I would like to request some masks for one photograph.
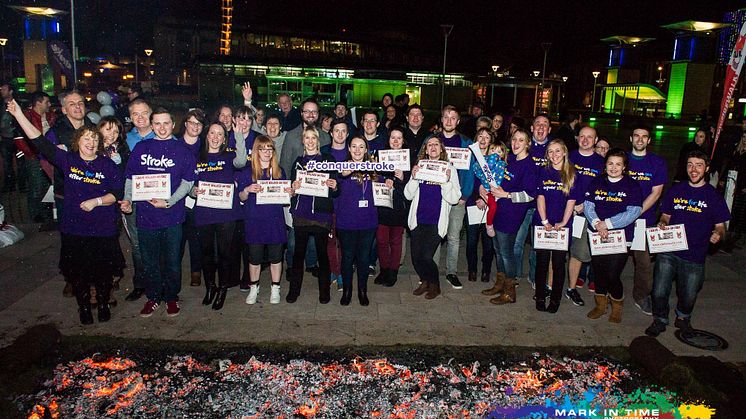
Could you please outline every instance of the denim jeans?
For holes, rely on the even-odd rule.
[[[186,207],[186,216],[184,224],[183,222],[182,239],[180,245],[180,258],[183,259],[186,243],[189,243],[190,266],[191,272],[200,272],[202,269],[202,252],[200,238],[200,229],[195,225],[194,210]]]
[[[464,221],[466,208],[465,204],[459,204],[451,206],[451,210],[449,214],[449,220],[446,238],[447,243],[446,266],[447,274],[456,274],[460,247],[460,235]]]
[[[492,243],[492,239],[487,235],[485,226],[481,224],[467,225],[466,244],[466,251],[468,270],[470,272],[477,272],[477,268],[478,254],[477,250],[480,240],[482,244],[482,264],[481,273],[491,273],[492,262],[495,257],[495,252]]]
[[[133,205],[131,214],[125,214],[126,225],[125,225],[130,243],[133,262],[134,273],[133,274],[133,288],[146,288],[146,282],[144,274],[144,266],[140,246],[138,231],[136,224],[136,206]]]
[[[167,301],[178,301],[178,295],[181,289],[180,270],[180,246],[183,227],[179,224],[154,230],[138,228],[140,246],[144,267],[144,274],[146,282],[146,295],[148,299],[156,302]]]
[[[662,253],[657,255],[654,271],[654,279],[652,295],[653,309],[653,317],[668,325],[669,297],[674,279],[676,279],[676,291],[677,299],[676,316],[680,318],[689,318],[693,310],[698,293],[702,288],[705,277],[705,265],[685,260],[671,253]]]
[[[28,158],[26,164],[26,171],[24,175],[27,179],[28,192],[27,195],[27,202],[29,217],[32,222],[43,222],[48,221],[49,217],[46,205],[42,200],[50,185],[50,181],[42,169],[39,160],[35,158]]]
[[[508,278],[516,278],[516,274],[517,262],[514,250],[516,241],[516,234],[507,234],[496,230],[496,234],[493,240],[493,245],[496,253],[501,260],[501,265],[499,262],[498,267],[502,267],[503,271]]]
[[[526,239],[531,231],[531,227],[532,219],[536,208],[530,208],[527,212],[521,225],[516,235],[516,240],[514,246],[515,259],[517,262],[515,274],[516,278],[523,278],[523,257]],[[536,254],[532,247],[529,254],[529,274],[528,278],[533,283],[535,279]]]
[[[340,241],[342,258],[341,269],[344,285],[351,287],[353,274],[353,263],[357,269],[358,286],[358,291],[367,291],[367,282],[369,271],[369,264],[370,252],[377,229],[353,230],[346,230],[337,228],[337,234]]]

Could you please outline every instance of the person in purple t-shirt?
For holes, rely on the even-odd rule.
[[[200,198],[208,191],[201,183],[208,182],[227,186],[234,184],[236,169],[242,169],[246,164],[246,146],[242,132],[235,130],[236,140],[236,152],[227,151],[227,132],[221,123],[213,123],[209,127],[206,139],[198,157],[197,170],[197,183],[192,192],[197,201],[193,211],[199,239],[206,292],[202,305],[212,304],[212,309],[219,310],[223,307],[231,277],[237,277],[232,272],[239,264],[241,248],[241,234],[237,221],[240,217],[239,205],[234,191],[232,207],[227,209],[203,206]],[[219,287],[215,285],[216,271],[218,275]]]
[[[367,293],[367,281],[370,268],[369,263],[372,245],[378,223],[377,216],[377,210],[374,205],[372,183],[378,176],[374,173],[356,172],[343,172],[338,183],[340,194],[335,201],[336,222],[337,232],[341,245],[342,261],[343,295],[340,301],[340,305],[349,305],[352,297],[352,289],[353,263],[356,267],[358,280],[358,295],[359,301],[362,306],[370,305]],[[368,148],[368,142],[361,137],[357,136],[351,139],[349,149],[352,162],[362,162],[371,160]]]
[[[537,186],[536,212],[534,216],[534,229],[549,232],[554,230],[556,234],[566,234],[569,242],[572,232],[572,225],[571,220],[576,202],[583,198],[577,185],[577,176],[574,168],[568,157],[568,151],[564,141],[558,139],[550,142],[546,150],[547,166],[540,169]],[[536,249],[536,278],[535,298],[537,310],[556,314],[560,305],[564,283],[567,250],[556,250]],[[550,259],[552,264],[553,275],[552,288],[549,305],[546,306],[545,286],[547,281]],[[567,232],[561,230],[569,225]]]
[[[440,287],[438,266],[434,260],[435,253],[442,240],[447,234],[449,223],[449,215],[453,207],[461,197],[461,192],[457,174],[450,163],[447,172],[448,182],[442,184],[415,179],[420,167],[417,163],[412,169],[412,175],[404,189],[405,198],[412,201],[409,211],[408,220],[408,225],[411,231],[411,249],[413,266],[419,277],[421,282],[419,287],[412,292],[417,296],[424,294],[426,299],[435,299],[441,292]],[[434,135],[426,141],[420,151],[418,160],[435,160],[448,161],[446,150],[440,138]]]
[[[81,127],[74,132],[69,152],[55,146],[27,119],[19,105],[14,100],[7,104],[7,111],[14,116],[25,133],[42,155],[60,170],[63,176],[65,189],[64,214],[60,227],[61,239],[60,269],[65,277],[71,279],[74,293],[78,304],[80,321],[85,325],[93,323],[90,298],[91,285],[95,285],[98,304],[98,320],[103,323],[111,318],[109,298],[116,267],[114,263],[122,257],[118,241],[118,212],[115,205],[122,192],[122,180],[120,171],[111,159],[104,157],[103,142],[98,129],[91,127]]]
[[[629,176],[638,182],[643,194],[642,213],[639,218],[645,221],[647,226],[653,226],[657,218],[656,210],[664,187],[668,179],[666,163],[663,158],[648,151],[647,148],[651,140],[651,129],[640,124],[634,128],[630,137],[632,149],[629,155]],[[644,250],[632,250],[634,265],[634,283],[632,295],[636,306],[645,314],[652,315],[652,308],[651,293],[653,280],[652,263],[650,254],[646,245]]]
[[[259,290],[259,282],[262,263],[266,262],[270,263],[271,287],[270,304],[276,304],[280,303],[280,283],[282,272],[283,247],[287,240],[286,225],[285,227],[283,204],[265,204],[257,205],[257,193],[262,191],[262,186],[258,185],[258,180],[287,180],[284,171],[280,168],[278,160],[275,155],[275,145],[269,137],[263,135],[259,135],[253,145],[251,165],[239,173],[238,180],[239,197],[243,203],[244,241],[248,246],[249,260],[248,267],[250,279],[249,292],[245,302],[251,305],[256,303]],[[283,192],[292,193],[291,188],[286,188]]]
[[[652,305],[654,321],[645,331],[646,335],[657,336],[665,330],[668,323],[669,297],[674,277],[677,283],[676,289],[677,301],[675,327],[686,333],[691,331],[690,320],[697,296],[703,285],[705,278],[705,260],[709,244],[719,242],[725,233],[725,223],[730,217],[727,206],[722,196],[706,181],[705,177],[709,170],[710,159],[702,150],[695,150],[688,154],[686,170],[689,182],[676,182],[667,193],[661,204],[661,215],[658,227],[665,230],[668,225],[683,224],[686,231],[688,250],[662,253],[658,255],[655,263]]]
[[[590,228],[599,233],[601,239],[606,240],[611,229],[624,229],[627,247],[631,245],[634,235],[634,222],[641,213],[642,201],[642,194],[639,184],[626,174],[628,163],[628,154],[621,149],[615,148],[607,153],[605,163],[605,176],[594,179],[585,194],[584,212]],[[626,251],[618,254],[593,255],[591,263],[594,270],[598,274],[595,290],[595,307],[587,314],[588,318],[597,319],[606,313],[610,299],[612,310],[608,321],[615,323],[621,323],[624,295],[621,275],[628,257]]]
[[[190,192],[196,177],[196,160],[187,147],[173,137],[174,122],[170,113],[166,109],[158,108],[151,114],[151,124],[156,136],[151,140],[139,142],[133,150],[126,169],[125,194],[120,204],[123,212],[128,213],[132,211],[132,189],[146,180],[133,177],[143,175],[168,175],[170,186],[170,196],[166,198],[153,198],[136,202],[137,227],[145,272],[147,301],[140,313],[140,317],[151,317],[164,299],[167,304],[167,315],[172,317],[179,314],[178,294],[181,286],[180,254],[179,250],[182,233],[181,225],[185,218],[185,197]]]

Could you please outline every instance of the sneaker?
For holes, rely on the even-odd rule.
[[[645,314],[649,316],[652,316],[652,300],[650,296],[649,296],[642,299],[635,301],[635,306],[639,309]]]
[[[568,299],[572,301],[572,303],[576,306],[584,306],[584,302],[577,290],[578,289],[567,289],[565,294]]]
[[[587,286],[587,290],[592,293],[595,294],[596,287],[594,282],[590,282]]]
[[[152,316],[157,309],[158,309],[159,305],[158,303],[152,300],[148,300],[145,304],[143,308],[140,313],[140,316],[146,318]]]
[[[369,268],[369,276],[372,276],[376,274],[375,265],[370,265]]]
[[[667,325],[658,319],[655,319],[651,325],[645,330],[645,334],[652,337],[656,337],[665,331]]]
[[[178,301],[171,301],[167,302],[167,314],[169,317],[173,317],[178,316],[180,312],[180,308],[179,303]]]
[[[247,281],[246,283],[242,282],[240,285],[240,292],[249,292],[251,287],[251,286]]]
[[[579,278],[578,278],[576,282],[576,288],[581,288],[581,290],[584,286],[585,282],[583,279]]]
[[[454,289],[462,289],[463,287],[462,283],[459,281],[458,277],[454,274],[448,274],[447,276],[446,274],[446,279],[451,285]]]
[[[693,330],[690,323],[690,318],[682,318],[676,317],[674,324],[675,327],[681,330],[682,333],[687,333],[692,331]]]
[[[259,285],[251,285],[249,291],[249,293],[246,298],[245,303],[251,305],[255,304],[257,300],[259,288]]]
[[[280,292],[280,285],[272,285],[271,288],[270,304],[279,304],[281,299]]]

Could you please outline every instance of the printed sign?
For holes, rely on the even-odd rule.
[[[198,186],[203,192],[197,195],[197,200],[196,205],[200,207],[219,209],[231,209],[233,205],[234,184],[217,183],[200,181]]]
[[[329,193],[329,189],[325,182],[330,178],[328,173],[311,172],[307,171],[297,171],[297,179],[301,184],[300,188],[296,190],[296,194],[311,196],[328,197]]]
[[[418,163],[419,168],[416,176],[416,180],[433,182],[443,184],[447,183],[448,181],[447,171],[449,167],[449,163],[441,160],[420,160]]]
[[[591,255],[595,256],[602,255],[626,253],[627,251],[625,229],[618,229],[616,230],[609,230],[607,239],[602,239],[599,233],[588,231],[589,235],[589,240]]]
[[[669,252],[688,250],[688,245],[685,227],[683,224],[668,225],[664,230],[657,227],[653,227],[646,229],[646,235],[650,254],[656,253]]]
[[[256,204],[259,205],[275,204],[288,205],[290,204],[290,196],[285,190],[290,187],[291,182],[288,180],[258,180],[257,183],[263,189],[256,194]]]
[[[454,168],[461,170],[469,170],[470,168],[471,151],[467,148],[453,147],[445,147],[447,155],[449,160],[453,165]]]
[[[393,208],[393,197],[392,192],[394,191],[384,183],[378,182],[372,182],[373,190],[374,206]]]
[[[132,176],[132,201],[147,201],[153,199],[168,199],[171,195],[171,189],[170,174],[166,173],[155,174],[135,175]]]
[[[534,237],[533,246],[535,249],[567,251],[569,247],[569,242],[570,236],[569,229],[565,227],[559,230],[548,230],[542,226],[536,226],[534,229]]]
[[[379,150],[378,153],[379,161],[383,163],[388,163],[394,166],[394,169],[405,171],[410,171],[411,167],[410,160],[410,153],[409,149],[401,149],[397,150]]]

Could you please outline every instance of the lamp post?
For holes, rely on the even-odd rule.
[[[73,68],[73,88],[76,88],[78,72],[77,74],[77,58],[78,58],[76,41],[75,32],[75,23],[74,0],[70,0],[71,25],[71,44],[72,48]]]
[[[152,79],[152,74],[150,68],[151,64],[150,62],[150,58],[153,53],[153,49],[145,49],[144,51],[146,55],[147,59],[146,58],[147,64],[147,70],[150,75],[148,77],[149,80]]]
[[[494,80],[497,75],[497,72],[500,66],[498,65],[493,65],[491,66],[493,79],[491,84],[490,108],[492,108],[494,103],[494,94],[495,80]]]
[[[559,84],[558,88],[557,107],[556,109],[558,113],[560,110],[561,92],[562,84]],[[568,79],[568,77],[567,76],[563,76],[562,79],[563,83],[566,83]]]
[[[591,112],[595,111],[594,110],[595,102],[595,97],[597,82],[597,78],[600,74],[600,71],[593,71],[592,74],[594,78],[594,85],[592,95],[591,108]]]
[[[2,63],[0,66],[1,69],[2,67],[2,71],[0,74],[0,79],[4,78],[5,76],[5,61],[4,50],[8,40],[7,38],[0,38],[0,48],[2,59]]]
[[[543,104],[544,91],[544,87],[546,76],[546,67],[547,55],[548,51],[551,46],[551,42],[544,42],[540,44],[544,52],[544,56],[543,60],[542,73],[541,72],[542,77],[541,81],[540,90],[542,101]]]
[[[448,38],[453,28],[453,24],[440,24],[443,31],[444,37],[444,44],[443,63],[441,83],[442,84],[441,93],[440,108],[442,109],[444,104],[445,84],[446,65],[447,51],[447,44]]]

